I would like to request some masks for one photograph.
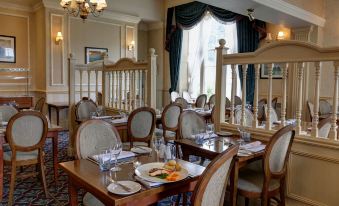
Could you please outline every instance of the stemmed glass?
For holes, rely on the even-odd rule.
[[[103,106],[97,106],[96,111],[97,116],[99,117],[103,115]]]
[[[117,137],[117,141],[116,144],[112,145],[111,148],[111,153],[113,157],[114,155],[114,165],[111,169],[111,171],[117,172],[115,171],[120,171],[121,169],[117,164],[118,160],[118,157],[122,150],[122,144],[120,138]]]
[[[207,124],[206,129],[206,131],[208,135],[209,141],[208,139],[208,144],[209,146],[212,145],[211,135],[214,133],[214,125],[212,124]]]
[[[162,135],[156,133],[156,134],[153,139],[153,146],[155,151],[157,155],[157,162],[161,161],[159,159],[159,153],[161,148],[164,143],[164,139]]]

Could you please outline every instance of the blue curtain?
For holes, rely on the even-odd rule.
[[[266,36],[265,31],[265,22],[259,21],[260,20],[251,21],[250,22],[248,18],[244,18],[240,20],[236,23],[237,29],[238,53],[251,52],[255,51],[259,45],[260,38],[264,38]],[[253,104],[255,84],[255,74],[254,65],[249,65],[248,67],[246,79],[246,98],[248,104]],[[241,85],[242,86],[243,79],[242,68],[243,67],[239,66],[239,74]]]

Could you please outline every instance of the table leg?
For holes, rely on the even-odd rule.
[[[3,149],[2,149],[4,141],[4,137],[2,136],[0,136],[0,201],[2,201],[3,195]]]
[[[58,182],[58,132],[55,132],[53,135],[52,139],[53,153],[53,160],[54,172],[54,177],[56,185]]]
[[[237,161],[236,160],[233,168],[231,172],[230,189],[230,198],[231,206],[236,206],[237,204],[237,186],[238,178],[239,166],[239,162]]]
[[[49,119],[52,123],[52,117],[51,114],[52,116],[51,111],[51,107],[52,106],[48,105]]]
[[[59,127],[59,110],[60,109],[56,108],[56,112],[57,120],[57,124]]]
[[[68,189],[69,193],[69,206],[76,206],[78,205],[77,194],[77,188],[73,182],[72,178],[70,176],[69,179]]]

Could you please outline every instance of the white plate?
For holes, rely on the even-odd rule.
[[[222,136],[232,136],[233,134],[234,133],[224,131],[223,131],[216,132],[217,135]]]
[[[151,148],[144,146],[137,146],[139,147],[135,147],[131,148],[131,151],[135,153],[142,154],[147,154],[152,152],[152,148]]]
[[[147,181],[153,182],[168,183],[173,182],[177,182],[175,181],[167,181],[166,179],[162,179],[155,177],[153,177],[149,176],[149,171],[154,168],[163,168],[164,164],[164,163],[159,162],[155,162],[153,163],[143,164],[135,169],[135,174],[139,177]],[[177,181],[179,181],[188,177],[188,171],[184,168],[183,168],[179,171],[176,172],[179,173],[180,176]]]
[[[108,191],[114,194],[123,195],[128,195],[133,194],[141,190],[141,185],[139,183],[131,181],[117,181],[121,184],[131,189],[130,193],[125,190],[120,186],[113,183],[110,184],[107,188]]]
[[[7,126],[8,124],[8,122],[3,122],[5,121],[1,122],[2,127],[3,126]]]

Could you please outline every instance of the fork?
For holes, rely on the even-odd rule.
[[[127,192],[131,192],[132,190],[132,189],[122,184],[117,181],[116,181],[111,178],[110,177],[110,181],[115,184],[119,186],[124,190]]]

